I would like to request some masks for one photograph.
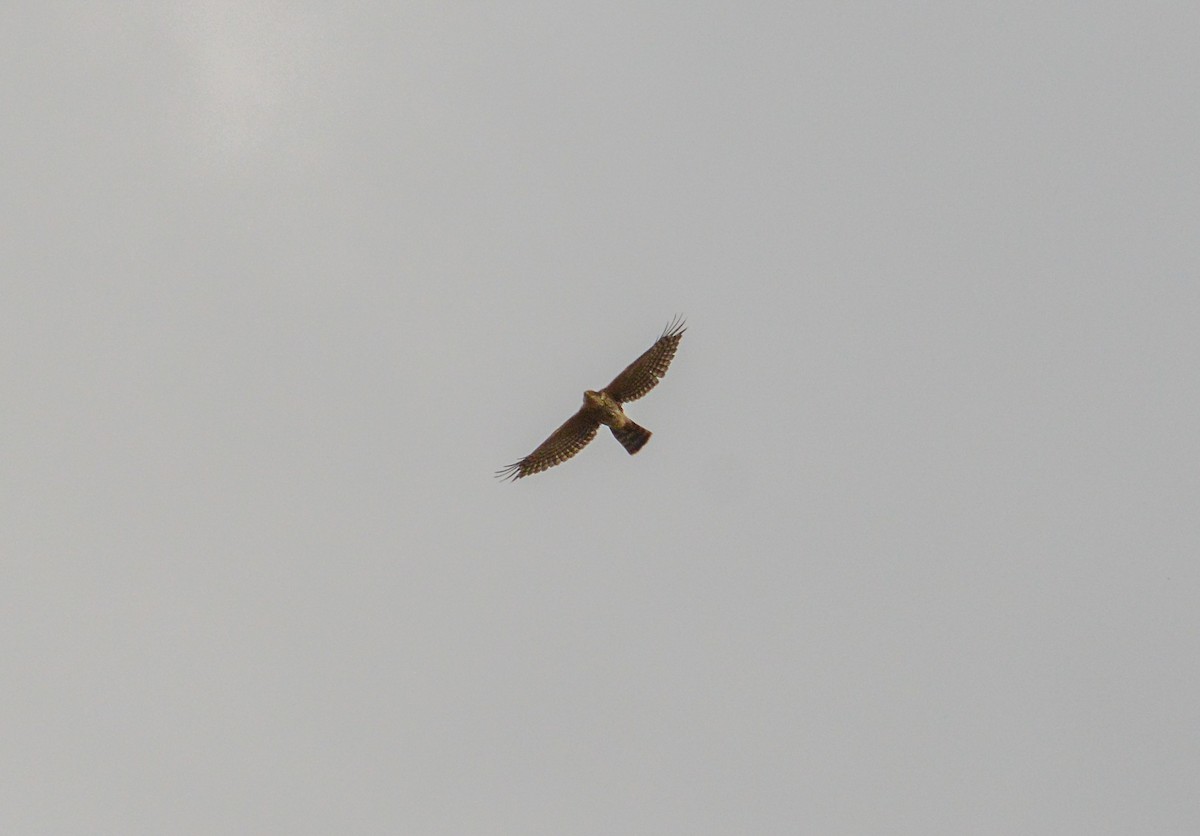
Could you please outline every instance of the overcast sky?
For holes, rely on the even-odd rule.
[[[1195,2],[1092,4],[174,2],[8,3],[0,14],[0,552],[0,830],[7,834],[784,834],[1196,834],[1200,829],[1200,9]],[[605,431],[570,463],[510,485],[491,473],[526,454],[656,338],[677,312],[690,325],[668,377],[628,411],[655,436],[632,458]]]

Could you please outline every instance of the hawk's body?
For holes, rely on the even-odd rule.
[[[606,387],[599,391],[588,390],[584,394],[584,402],[580,409],[529,455],[496,473],[502,478],[516,479],[537,473],[563,462],[575,455],[595,437],[600,425],[607,425],[614,436],[631,455],[639,451],[651,437],[651,432],[639,426],[624,413],[622,404],[638,399],[650,391],[665,374],[676,352],[685,329],[682,320],[676,320],[667,327],[656,343],[623,371]]]

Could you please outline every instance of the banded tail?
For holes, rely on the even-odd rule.
[[[653,433],[631,421],[627,422],[621,429],[610,427],[612,434],[631,455],[636,454],[649,440]]]

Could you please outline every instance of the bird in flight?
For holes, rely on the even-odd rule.
[[[595,436],[601,424],[608,426],[616,439],[633,456],[648,442],[652,433],[634,422],[625,415],[622,404],[645,396],[666,373],[686,329],[684,321],[676,317],[652,346],[618,375],[609,385],[599,391],[585,390],[582,407],[529,455],[497,472],[497,478],[514,480],[540,472],[566,461],[585,447]]]

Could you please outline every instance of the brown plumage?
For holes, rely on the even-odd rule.
[[[634,422],[626,416],[620,404],[641,398],[651,390],[665,374],[677,350],[686,327],[682,319],[676,318],[667,327],[654,345],[616,376],[610,384],[600,391],[586,390],[582,407],[529,455],[497,472],[498,478],[514,480],[537,473],[564,462],[576,454],[594,438],[601,424],[609,426],[613,435],[631,455],[636,453],[648,442],[652,433]]]

